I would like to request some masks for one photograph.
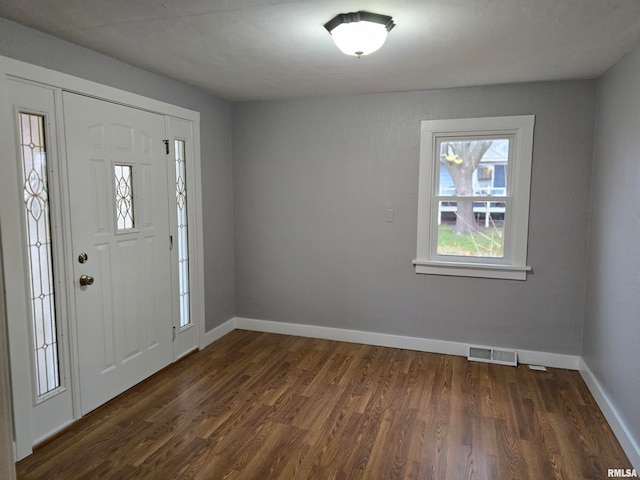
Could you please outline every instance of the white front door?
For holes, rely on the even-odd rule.
[[[65,92],[63,98],[74,272],[81,410],[83,415],[121,393],[166,366],[173,361],[172,335],[174,322],[172,308],[170,207],[176,201],[169,196],[164,116],[75,94]]]
[[[5,295],[16,455],[19,460],[30,454],[34,445],[56,433],[82,415],[195,348],[204,330],[202,203],[200,187],[199,113],[0,56],[0,139],[4,155],[0,157],[0,218],[4,259]],[[186,166],[188,209],[184,211],[184,172],[179,173],[175,145],[179,142],[183,156],[180,169]],[[119,192],[123,216],[115,218],[116,166],[123,184]],[[128,171],[132,173],[132,220],[126,215]],[[94,276],[93,285],[80,286],[80,275]],[[63,92],[69,89],[86,93],[85,97]],[[87,262],[79,263],[79,254],[87,253]],[[173,261],[165,260],[163,244]],[[93,100],[88,97],[106,98],[113,102]],[[185,237],[185,218],[190,232]],[[176,241],[181,234],[187,242]],[[112,169],[113,179],[105,172]]]

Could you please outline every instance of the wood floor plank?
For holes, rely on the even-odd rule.
[[[556,369],[534,373],[525,366],[511,367],[474,362],[458,357],[341,342],[236,330],[205,349],[183,359],[86,416],[17,464],[19,479],[165,479],[343,479],[347,480],[370,479],[480,479],[606,479],[606,468],[632,468],[578,372]]]

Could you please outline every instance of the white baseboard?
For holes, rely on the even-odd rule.
[[[640,447],[630,432],[625,423],[620,416],[616,408],[582,357],[580,359],[579,370],[587,386],[597,403],[634,468],[640,472]],[[620,468],[620,466],[611,466],[611,468]]]
[[[232,318],[225,322],[221,325],[205,333],[204,337],[200,340],[199,344],[200,349],[204,348],[208,346],[225,335],[237,328],[235,325],[235,318]]]
[[[523,364],[536,365],[542,365],[547,367],[568,369],[571,370],[578,370],[579,368],[580,357],[576,355],[570,355],[554,353],[533,351],[517,349],[518,355],[518,362]]]
[[[307,325],[235,317],[230,320],[234,322],[235,328],[256,331],[334,340],[372,345],[398,348],[435,353],[467,356],[468,344],[464,343],[378,333],[319,326]],[[520,363],[542,365],[550,367],[578,370],[579,364],[579,356],[523,350],[518,350],[518,356]]]

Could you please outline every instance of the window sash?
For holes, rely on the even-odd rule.
[[[511,257],[511,242],[507,241],[510,237],[511,228],[511,211],[512,201],[511,197],[501,196],[502,197],[492,196],[434,196],[430,206],[431,208],[430,217],[428,221],[430,225],[429,260],[444,262],[451,262],[479,264],[505,264],[505,258]],[[461,199],[471,201],[475,203],[499,203],[504,204],[504,215],[505,219],[503,229],[503,255],[499,257],[480,256],[464,255],[438,254],[438,233],[440,208],[439,208],[440,202],[455,202]]]

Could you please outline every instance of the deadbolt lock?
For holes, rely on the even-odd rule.
[[[81,253],[78,258],[79,263],[84,264],[88,259],[88,255],[85,253]]]
[[[88,286],[93,285],[94,281],[94,278],[91,276],[85,275],[81,275],[79,279],[79,282],[81,286]]]

